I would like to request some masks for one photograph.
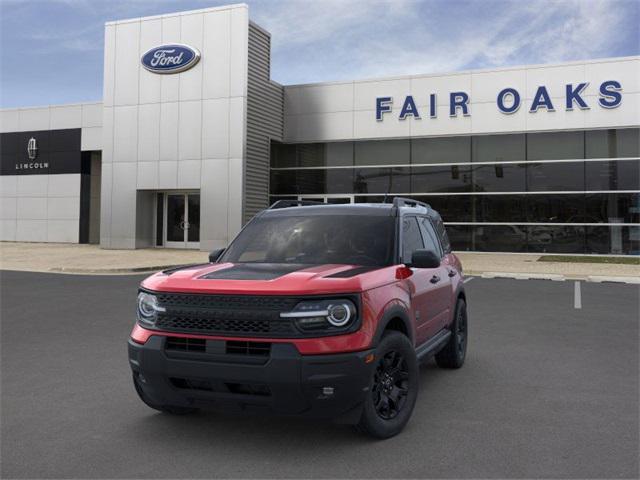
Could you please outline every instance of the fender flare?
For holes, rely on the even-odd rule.
[[[378,345],[387,326],[393,319],[398,318],[402,321],[408,333],[409,338],[412,344],[414,344],[415,336],[414,328],[409,313],[405,307],[397,304],[395,304],[386,309],[378,322],[375,334],[373,338],[372,345],[374,347]]]

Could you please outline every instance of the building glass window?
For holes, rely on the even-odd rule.
[[[479,251],[514,252],[527,252],[527,236],[526,227],[515,225],[482,225],[473,227],[472,234],[472,250]]]
[[[379,140],[377,141],[360,141],[355,143],[355,166],[370,165],[387,165],[410,164],[410,144],[409,140]]]
[[[491,165],[480,165],[472,167],[472,174],[474,189],[477,192],[502,192],[517,191],[521,192],[526,190],[526,168],[524,164],[495,164]]]
[[[586,190],[591,191],[614,190],[636,190],[640,189],[640,160],[617,160],[613,161],[602,161],[586,162],[586,169],[585,173],[586,179]]]
[[[595,193],[586,195],[586,223],[640,223],[640,193]]]
[[[640,129],[619,129],[597,130],[589,131],[585,132],[585,143],[586,147],[585,158],[613,158],[636,157],[640,156]]]
[[[581,226],[574,226],[570,225],[564,226],[549,226],[537,225],[528,227],[528,248],[530,252],[543,253],[585,253],[585,228]]]
[[[276,142],[272,142],[271,145],[270,157],[271,161],[271,167],[276,168],[294,167],[298,166],[296,162],[296,144],[284,144]]]
[[[601,226],[596,227],[586,227],[586,243],[587,253],[625,255],[640,255],[640,227],[636,226]]]
[[[551,132],[527,134],[527,160],[533,160],[577,159],[584,159],[584,133],[580,131],[572,132]]]
[[[379,193],[383,194],[390,193],[405,193],[410,191],[410,169],[407,167],[395,167],[391,168],[363,168],[355,169],[353,180],[353,193]]]
[[[536,223],[585,223],[584,198],[584,194],[580,193],[578,194],[545,194],[527,195],[526,202],[527,222]]]
[[[527,210],[527,195],[477,195],[473,197],[473,204],[470,209],[473,222],[527,222],[526,214]]]
[[[412,139],[411,144],[411,164],[421,164],[452,163],[471,162],[471,137],[444,137],[442,138]]]
[[[411,167],[411,191],[418,193],[453,192],[467,192],[472,191],[471,172],[470,167],[457,165],[430,166]]]
[[[412,198],[427,203],[441,215],[445,222],[469,222],[474,221],[472,206],[472,196],[468,195],[459,195],[425,196],[413,195]]]
[[[527,166],[527,191],[584,191],[585,183],[585,162],[562,162],[558,163],[529,163]]]
[[[477,136],[473,137],[473,146],[472,151],[473,155],[472,162],[493,162],[518,161],[526,159],[526,139],[525,134],[510,134],[508,135],[493,135]]]

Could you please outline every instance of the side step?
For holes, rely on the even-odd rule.
[[[451,335],[451,331],[447,329],[443,329],[426,342],[418,347],[416,351],[416,354],[419,361],[422,361],[437,353],[447,342]]]

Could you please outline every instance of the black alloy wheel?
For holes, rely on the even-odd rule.
[[[387,420],[395,418],[405,406],[409,389],[409,372],[407,363],[404,357],[400,352],[394,350],[387,353],[378,360],[374,374],[374,379],[372,387],[373,402],[377,413],[382,419]]]

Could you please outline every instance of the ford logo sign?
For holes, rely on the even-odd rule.
[[[155,47],[149,50],[141,56],[141,62],[144,68],[154,73],[163,74],[178,73],[189,69],[199,62],[200,56],[200,52],[196,49],[187,45],[179,44],[169,44]]]

